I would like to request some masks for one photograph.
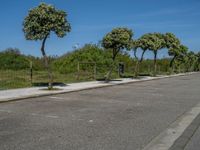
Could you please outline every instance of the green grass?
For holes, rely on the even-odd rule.
[[[28,87],[35,86],[39,86],[48,85],[48,75],[46,71],[35,71],[33,72],[32,83],[31,82],[30,71],[28,70],[0,70],[0,90],[11,89]],[[94,80],[94,75],[91,74],[93,73],[86,72],[82,72],[79,74],[79,78],[77,77],[77,73],[74,73],[62,74],[58,72],[53,72],[53,82],[56,83],[72,83],[76,82],[89,81]]]
[[[0,70],[0,87],[1,91],[3,89],[11,89],[15,88],[30,87],[31,85],[30,78],[30,74],[29,76],[28,71],[24,70],[17,71],[9,70]]]
[[[33,71],[32,83],[31,84],[30,70],[26,69],[28,70],[0,70],[0,90],[11,89],[22,88],[36,86],[47,86],[48,84],[48,75],[46,71]],[[73,83],[85,81],[90,81],[94,80],[94,74],[91,72],[83,71],[79,73],[79,78],[77,73],[70,73],[62,74],[58,72],[53,72],[53,82],[59,84]],[[97,70],[97,74],[96,78],[98,79],[102,79],[106,73],[104,72],[98,72]],[[125,72],[124,77],[130,77],[134,75],[133,70],[135,69],[131,69],[131,71],[129,70],[126,74]],[[113,73],[111,78],[118,78],[118,73],[116,69]],[[139,74],[143,74],[148,75],[152,73],[147,72],[142,72]],[[166,74],[166,72],[162,72],[161,74]]]

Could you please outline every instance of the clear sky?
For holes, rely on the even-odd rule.
[[[72,31],[65,38],[61,39],[57,38],[53,34],[47,42],[47,53],[51,55],[60,55],[71,50],[74,45],[82,46],[86,43],[98,43],[106,33],[115,27],[128,27],[134,30],[134,38],[139,38],[142,34],[150,32],[173,32],[181,39],[182,43],[188,46],[191,50],[196,51],[200,50],[200,0],[42,0],[1,0],[0,9],[1,13],[0,14],[1,21],[0,26],[0,50],[3,50],[9,47],[15,47],[20,49],[25,54],[29,54],[39,56],[41,56],[40,49],[41,41],[26,41],[22,29],[22,23],[24,18],[27,14],[29,9],[37,6],[40,2],[44,2],[52,4],[68,13],[68,19],[72,27]],[[166,55],[166,52],[163,52],[159,55]]]

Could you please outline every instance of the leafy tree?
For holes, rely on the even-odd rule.
[[[150,35],[150,42],[154,43],[149,45],[151,46],[149,48],[152,52],[153,50],[154,56],[154,76],[156,75],[157,69],[157,57],[158,51],[166,47],[166,44],[164,39],[164,35],[160,33],[152,33],[154,34]]]
[[[137,57],[137,53],[139,46],[139,40],[132,40],[131,48],[134,53],[134,58],[136,63],[135,66],[135,71],[134,69],[135,77],[137,77],[138,76],[139,70],[140,61],[138,55]]]
[[[180,51],[180,47],[175,47],[177,48],[170,48],[168,51],[169,56],[173,56],[173,57],[170,62],[170,67],[173,67],[174,62],[176,59],[180,54],[179,49]]]
[[[146,51],[148,50],[153,51],[154,55],[154,75],[156,75],[157,65],[157,56],[158,50],[159,50],[165,47],[165,43],[163,35],[159,33],[150,33],[143,35],[139,40],[139,47],[144,50],[143,51],[141,58],[141,62],[143,60],[143,56]]]
[[[187,57],[188,57],[187,62],[187,71],[196,71],[195,66],[198,60],[198,58],[194,52],[193,51],[189,51],[191,52],[188,52]]]
[[[172,33],[166,33],[164,36],[166,47],[166,48],[170,49],[171,48],[178,47],[176,46],[180,45],[180,40]]]
[[[137,48],[141,48],[143,52],[142,53],[140,60],[140,63],[143,61],[145,52],[147,51],[149,47],[148,46],[148,34],[144,34],[143,36],[139,38],[135,44],[136,49]]]
[[[174,56],[172,60],[170,61],[170,65],[172,62],[172,66],[173,66],[175,62],[177,68],[178,67],[179,67],[184,64],[188,61],[187,58],[188,48],[186,46],[182,45],[181,44],[178,48],[177,46],[177,49],[169,49],[169,55],[170,55]]]
[[[132,43],[131,47],[134,52],[134,56],[136,61],[135,72],[135,77],[137,77],[140,71],[140,65],[142,62],[143,61],[145,52],[148,50],[148,36],[149,35],[145,34],[143,36],[136,40],[132,41]],[[139,48],[142,50],[141,58],[139,59],[138,55],[137,57],[137,52]]]
[[[197,71],[200,71],[200,52],[198,52],[197,55]]]
[[[103,38],[102,45],[105,49],[109,49],[112,50],[112,61],[109,72],[107,73],[106,78],[106,82],[108,82],[110,78],[111,74],[113,70],[116,57],[120,51],[127,49],[130,49],[132,40],[133,33],[132,30],[125,28],[115,28]]]
[[[193,71],[199,71],[199,59],[198,61],[199,57],[198,59],[198,54],[195,54],[194,56],[194,60]]]
[[[173,64],[176,58],[177,58],[180,53],[180,48],[181,50],[180,44],[180,40],[172,33],[166,33],[164,36],[166,47],[167,49],[168,47],[168,52],[169,56],[170,56],[174,57],[172,58],[170,63],[170,67],[173,67]]]
[[[66,12],[65,12],[61,10],[57,10],[54,6],[43,3],[42,2],[39,6],[30,10],[28,15],[25,19],[23,23],[23,30],[25,34],[26,39],[29,40],[38,40],[42,41],[41,51],[45,62],[45,66],[48,72],[49,82],[49,89],[52,89],[52,85],[53,79],[51,70],[49,66],[48,59],[48,58],[45,51],[45,45],[46,41],[50,36],[51,32],[54,32],[57,36],[61,38],[65,36],[67,32],[70,32],[71,28],[70,24],[68,23],[67,16]]]

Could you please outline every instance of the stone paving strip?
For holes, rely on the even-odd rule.
[[[74,83],[68,84],[65,86],[55,86],[55,88],[59,88],[60,90],[51,91],[45,90],[43,90],[47,88],[45,87],[39,87],[25,88],[9,90],[4,90],[0,91],[0,103],[8,102],[11,101],[15,101],[24,99],[37,97],[44,96],[48,96],[53,95],[66,93],[70,92],[74,92],[78,91],[104,87],[130,83],[146,81],[173,77],[187,75],[195,73],[193,72],[191,73],[178,74],[167,76],[148,77],[143,77],[139,79],[125,78],[121,79],[117,79],[112,81],[108,83],[106,83],[102,81],[92,81],[88,82]]]

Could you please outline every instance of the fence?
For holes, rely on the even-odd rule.
[[[19,88],[35,86],[44,86],[48,85],[48,74],[46,70],[34,70],[30,64],[31,67],[29,68],[18,70],[0,70],[0,90]],[[77,69],[75,72],[67,73],[61,73],[54,69],[52,69],[52,72],[54,85],[59,84],[75,82],[88,81],[105,78],[104,77],[106,73],[109,69],[109,65],[92,63],[82,62],[78,64],[77,65]],[[112,76],[113,78],[117,78],[118,76],[118,67],[119,66],[115,65]]]
[[[29,87],[34,86],[46,86],[48,82],[48,75],[46,71],[45,70],[43,71],[33,70],[31,71],[28,67],[27,69],[21,70],[0,70],[0,90],[12,89],[17,88]],[[56,72],[53,71],[53,78],[54,84],[58,84],[65,83],[73,82],[77,81],[76,77],[76,73],[64,74],[63,74]]]
[[[13,70],[0,70],[0,90],[5,89],[14,88],[18,88],[31,86],[30,73],[29,75],[30,71],[26,70],[17,70],[19,71]]]
[[[17,70],[0,70],[0,90],[28,87],[35,86],[46,86],[48,82],[48,75],[46,70],[36,70],[32,68],[25,68],[27,69]],[[107,64],[98,64],[94,62],[81,62],[77,64],[77,68],[75,72],[67,73],[61,73],[56,70],[52,70],[53,78],[54,85],[74,82],[87,81],[104,78],[106,73],[109,69],[109,65]],[[150,75],[153,71],[153,63],[151,62],[149,63],[144,63],[140,64],[140,71],[141,75]],[[131,64],[131,65],[124,64],[125,70],[123,77],[132,77],[134,74],[135,68],[135,64]],[[160,74],[166,74],[166,72],[169,72],[169,68],[167,64],[165,68],[164,66],[161,67],[158,62],[157,73]],[[116,64],[113,69],[112,78],[118,78],[119,76],[119,68],[118,64]],[[179,71],[181,70],[179,67]]]

